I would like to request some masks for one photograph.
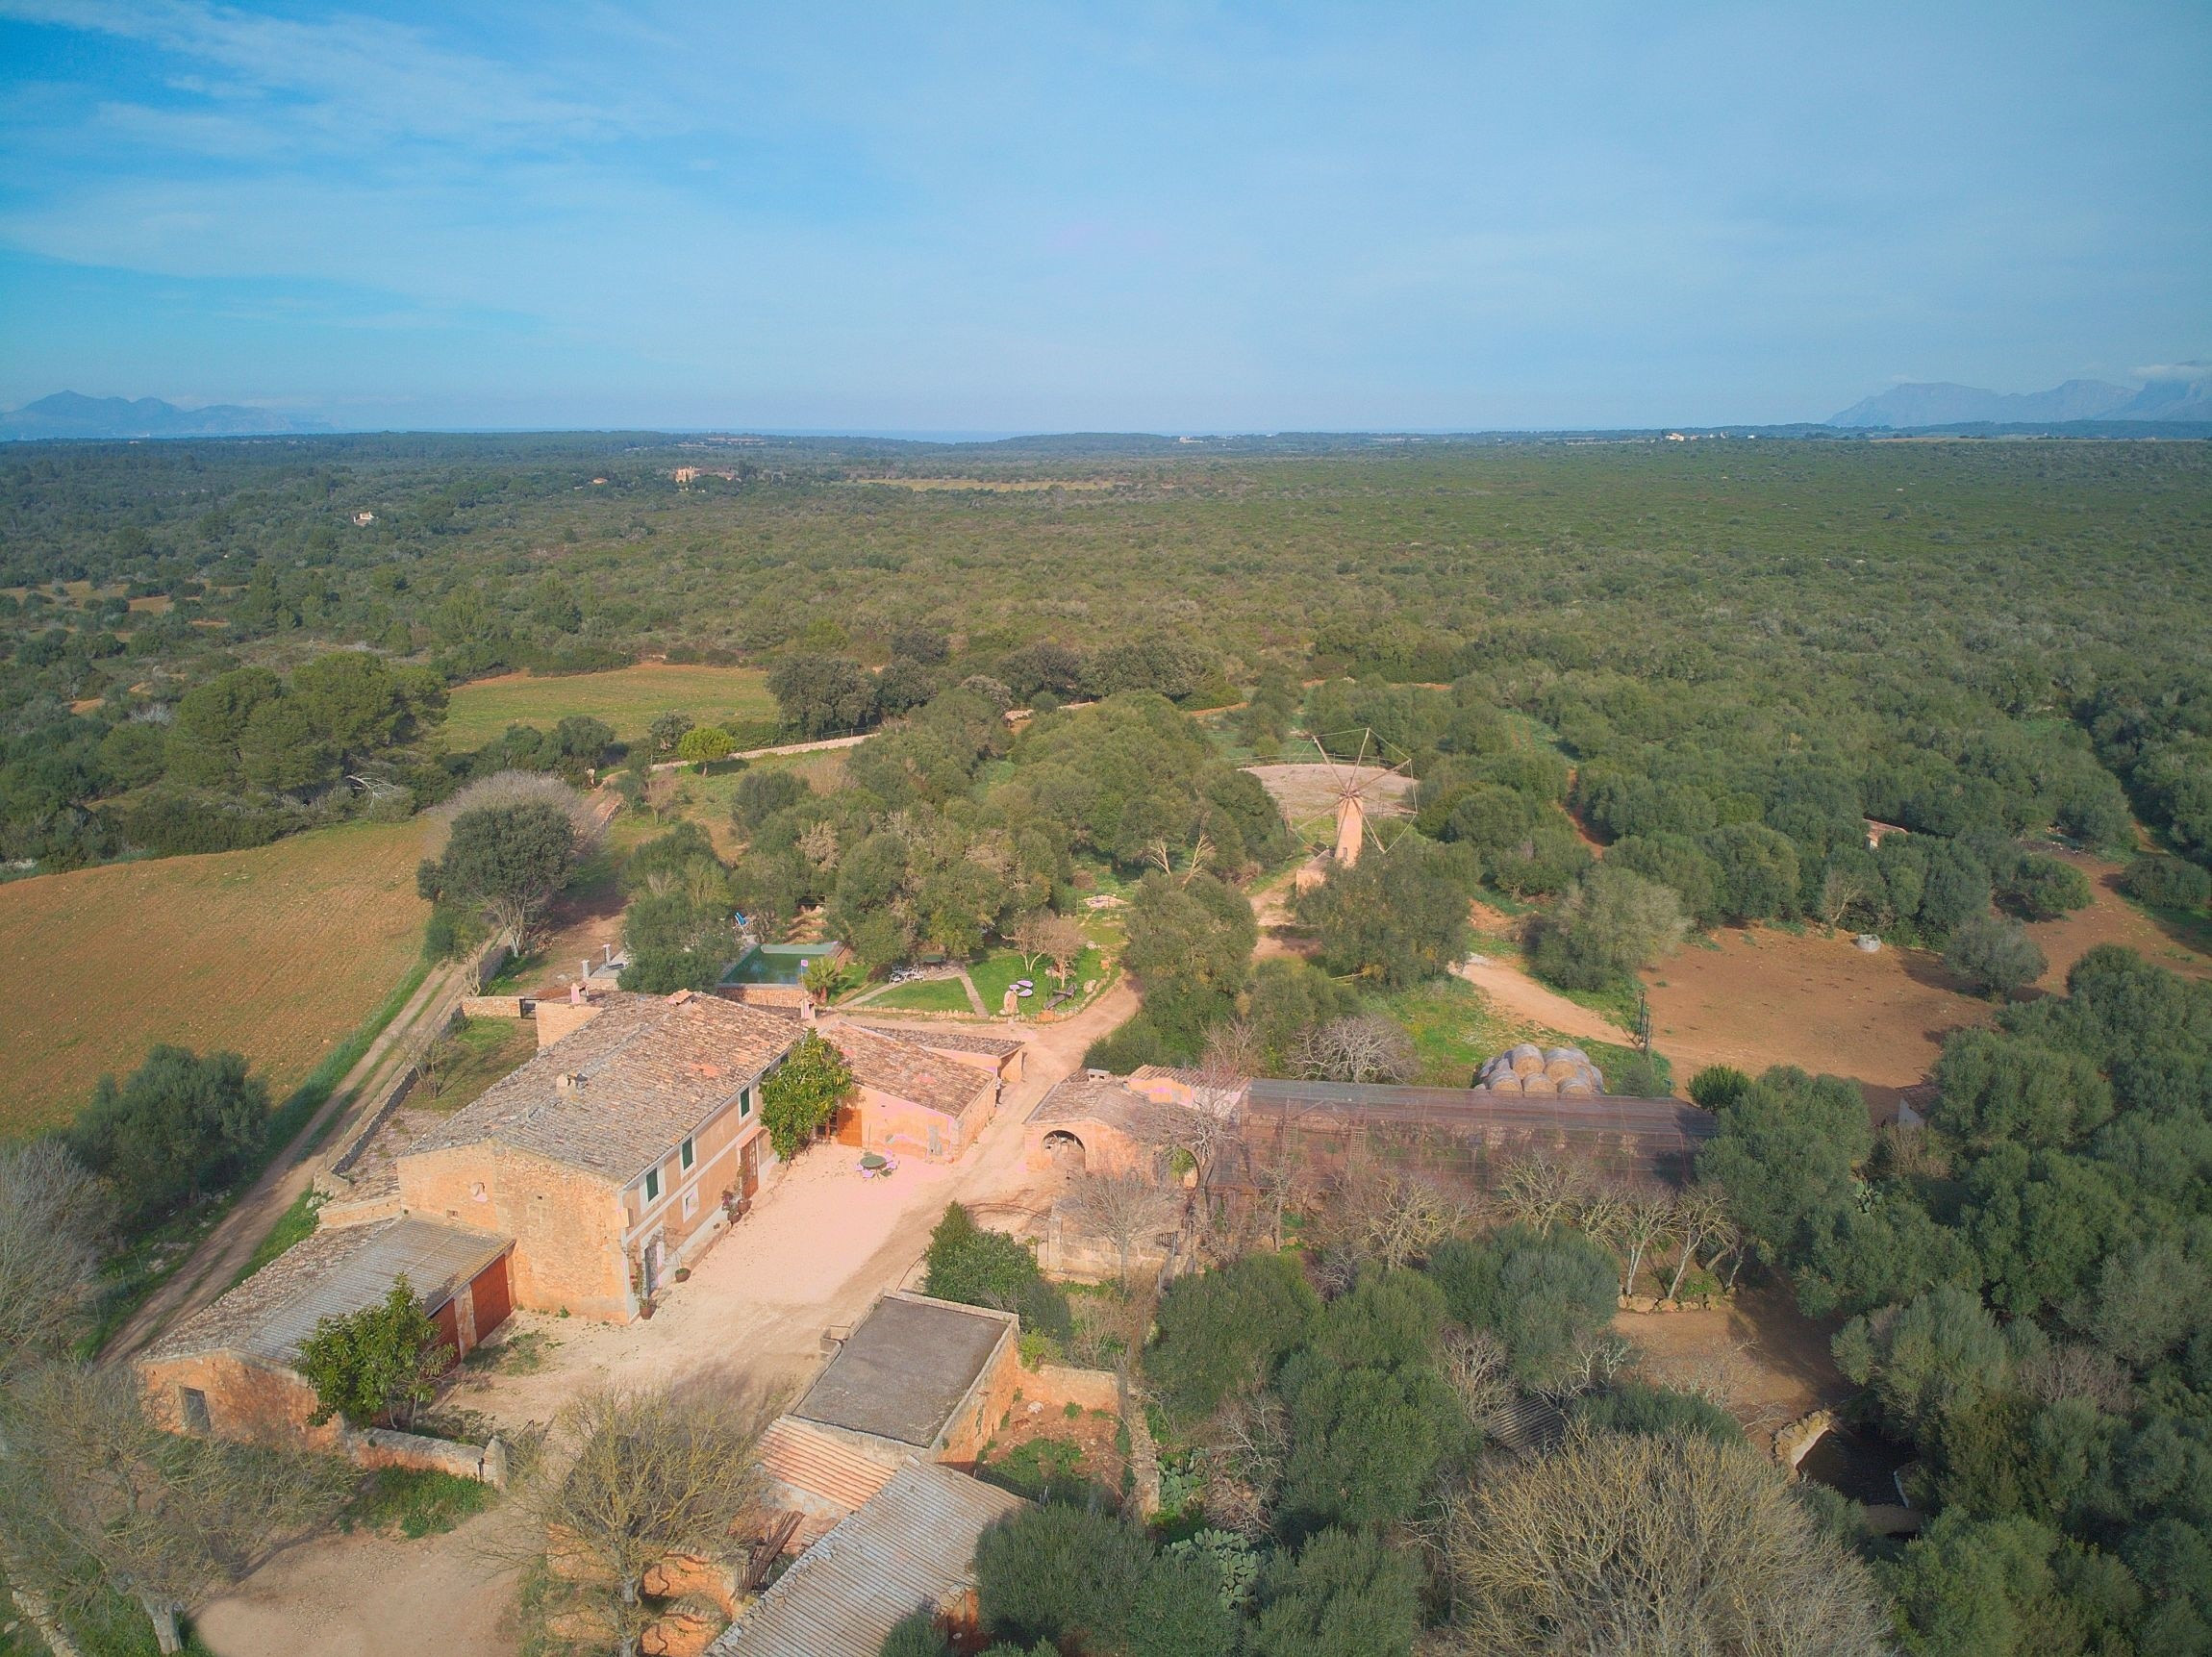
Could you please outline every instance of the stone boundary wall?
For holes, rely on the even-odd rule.
[[[1052,1406],[1077,1405],[1080,1409],[1118,1412],[1119,1405],[1119,1380],[1114,1371],[1083,1368],[1061,1365],[1047,1364],[1023,1371],[1020,1385],[1023,1397]]]
[[[389,1429],[373,1428],[345,1431],[339,1447],[356,1465],[368,1469],[388,1468],[439,1471],[503,1489],[509,1480],[509,1453],[503,1442],[495,1436],[480,1446]]]
[[[374,1100],[359,1114],[345,1134],[330,1150],[325,1167],[331,1174],[344,1175],[356,1161],[371,1137],[412,1091],[419,1076],[419,1067],[411,1062],[385,1091],[383,1096]]]
[[[723,999],[748,1006],[792,1010],[803,1008],[810,1002],[810,994],[801,985],[723,984],[715,987],[711,992]]]
[[[535,1008],[534,998],[517,995],[473,995],[462,997],[459,1013],[465,1018],[493,1017],[518,1019],[530,1016]]]

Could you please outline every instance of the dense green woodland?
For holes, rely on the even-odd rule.
[[[2073,756],[2084,736],[2181,851],[2212,857],[2209,455],[2198,443],[1739,442],[1352,447],[1330,453],[1237,452],[1173,460],[1144,444],[1100,451],[812,444],[677,448],[659,439],[361,439],[13,448],[0,455],[0,579],[34,590],[0,600],[8,646],[0,850],[50,866],[192,838],[130,816],[133,791],[166,783],[166,811],[208,773],[165,774],[151,739],[111,730],[165,720],[190,688],[240,665],[285,668],[329,646],[362,644],[448,681],[509,665],[586,668],[660,651],[679,660],[775,660],[793,653],[886,666],[902,623],[950,636],[949,676],[989,672],[1024,697],[1140,685],[1178,696],[1249,683],[1267,662],[1394,681],[1472,680],[1484,701],[1539,715],[1593,771],[1591,796],[1619,833],[1699,832],[1705,814],[1636,786],[1640,769],[1711,792],[1724,823],[1744,759],[1842,781],[1856,801],[1805,788],[1804,809],[1839,817],[1853,805],[1938,823],[1985,812],[1989,787],[2049,793],[2081,830],[2112,828],[2110,805]],[[239,750],[239,776],[264,813],[328,814],[361,752],[331,728],[304,725],[314,764],[255,763],[288,726],[274,712]],[[924,472],[1011,480],[1056,476],[1113,488],[996,493],[869,487],[856,475]],[[52,594],[51,583],[81,578],[175,601],[163,615]],[[881,710],[826,687],[793,727],[864,722]],[[891,710],[925,698],[910,672],[885,688]],[[731,469],[677,489],[678,464]],[[417,797],[437,779],[393,766]]]
[[[1092,1064],[1200,1061],[1236,1073],[1403,1080],[1415,1056],[1385,997],[1431,982],[1468,948],[1470,897],[1531,906],[1530,966],[1567,989],[1612,993],[1699,929],[1803,917],[1932,947],[2006,1007],[1946,1043],[1927,1127],[1873,1134],[1854,1086],[1787,1068],[1689,1081],[1721,1128],[1682,1193],[1619,1189],[1552,1163],[1508,1167],[1483,1202],[1380,1166],[1316,1188],[1247,1158],[1232,1201],[1218,1138],[1185,1145],[1212,1270],[1177,1280],[1123,1345],[1156,1406],[1172,1509],[1144,1532],[1074,1491],[991,1537],[977,1561],[987,1632],[1023,1654],[1654,1649],[1660,1631],[1713,1652],[1907,1649],[1948,1657],[2212,1650],[2212,992],[2111,948],[2078,962],[2064,995],[2012,1003],[2044,964],[2019,924],[2090,900],[2063,844],[2130,859],[2129,894],[2201,926],[2212,867],[2212,453],[2199,443],[1846,442],[1173,445],[1079,440],[973,448],[557,438],[315,439],[2,451],[0,854],[20,876],[116,856],[248,845],[313,823],[454,802],[453,835],[421,874],[435,953],[494,929],[528,937],[591,845],[569,781],[608,767],[636,811],[669,817],[677,786],[651,759],[714,760],[757,733],[701,729],[671,709],[630,749],[587,713],[455,754],[440,729],[449,687],[498,667],[578,672],[648,654],[762,665],[791,736],[879,728],[829,791],[766,766],[734,780],[731,857],[681,819],[621,865],[631,988],[709,984],[729,956],[733,908],[772,931],[817,905],[867,972],[1011,942],[1043,960],[1081,953],[1084,894],[1119,891],[1143,1012],[1093,1048]],[[1788,1282],[1806,1313],[1835,1318],[1862,1425],[1911,1444],[1930,1530],[1912,1544],[1870,1542],[1818,1487],[1787,1487],[1713,1403],[1641,1384],[1609,1322],[1619,1294],[1721,1295],[1744,1274]],[[68,1141],[126,1234],[200,1203],[249,1166],[265,1103],[235,1059],[166,1050],[91,1101]],[[1419,785],[1396,841],[1294,900],[1317,958],[1255,961],[1249,885],[1299,849],[1244,762],[1305,754],[1306,733],[1345,755],[1377,739]],[[1021,1308],[1033,1334],[1068,1337],[1070,1307],[1022,1247],[954,1214],[932,1247],[931,1292]],[[911,490],[883,480],[917,475],[1109,488]],[[1662,1060],[1609,1059],[1612,1092],[1664,1092]],[[76,1276],[48,1289],[51,1333],[83,1307]],[[939,1651],[922,1626],[887,1650]]]

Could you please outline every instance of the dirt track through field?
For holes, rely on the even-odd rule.
[[[1600,1015],[1539,984],[1517,967],[1492,957],[1474,955],[1449,968],[1453,974],[1475,986],[1506,1011],[1546,1028],[1569,1036],[1619,1044],[1630,1042],[1633,1038]]]
[[[342,1079],[328,1100],[162,1287],[112,1336],[99,1356],[105,1362],[123,1361],[147,1345],[166,1327],[222,1295],[276,1223],[313,1180],[313,1147],[321,1143],[324,1125],[374,1098],[394,1068],[411,1064],[419,1040],[450,1019],[465,987],[464,969],[450,963],[431,971],[402,1009]]]

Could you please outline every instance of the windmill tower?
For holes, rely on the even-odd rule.
[[[1370,841],[1382,850],[1389,847],[1375,821],[1403,817],[1402,793],[1408,756],[1398,755],[1394,764],[1384,765],[1386,743],[1369,728],[1356,731],[1359,741],[1350,765],[1340,765],[1331,755],[1332,746],[1341,748],[1355,732],[1335,733],[1316,741],[1334,784],[1334,838],[1329,856],[1347,866],[1355,865]]]

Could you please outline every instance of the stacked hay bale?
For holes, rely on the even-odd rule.
[[[1603,1092],[1603,1076],[1579,1047],[1540,1048],[1532,1043],[1521,1043],[1491,1059],[1479,1069],[1474,1084],[1476,1091],[1529,1096],[1593,1097]]]

